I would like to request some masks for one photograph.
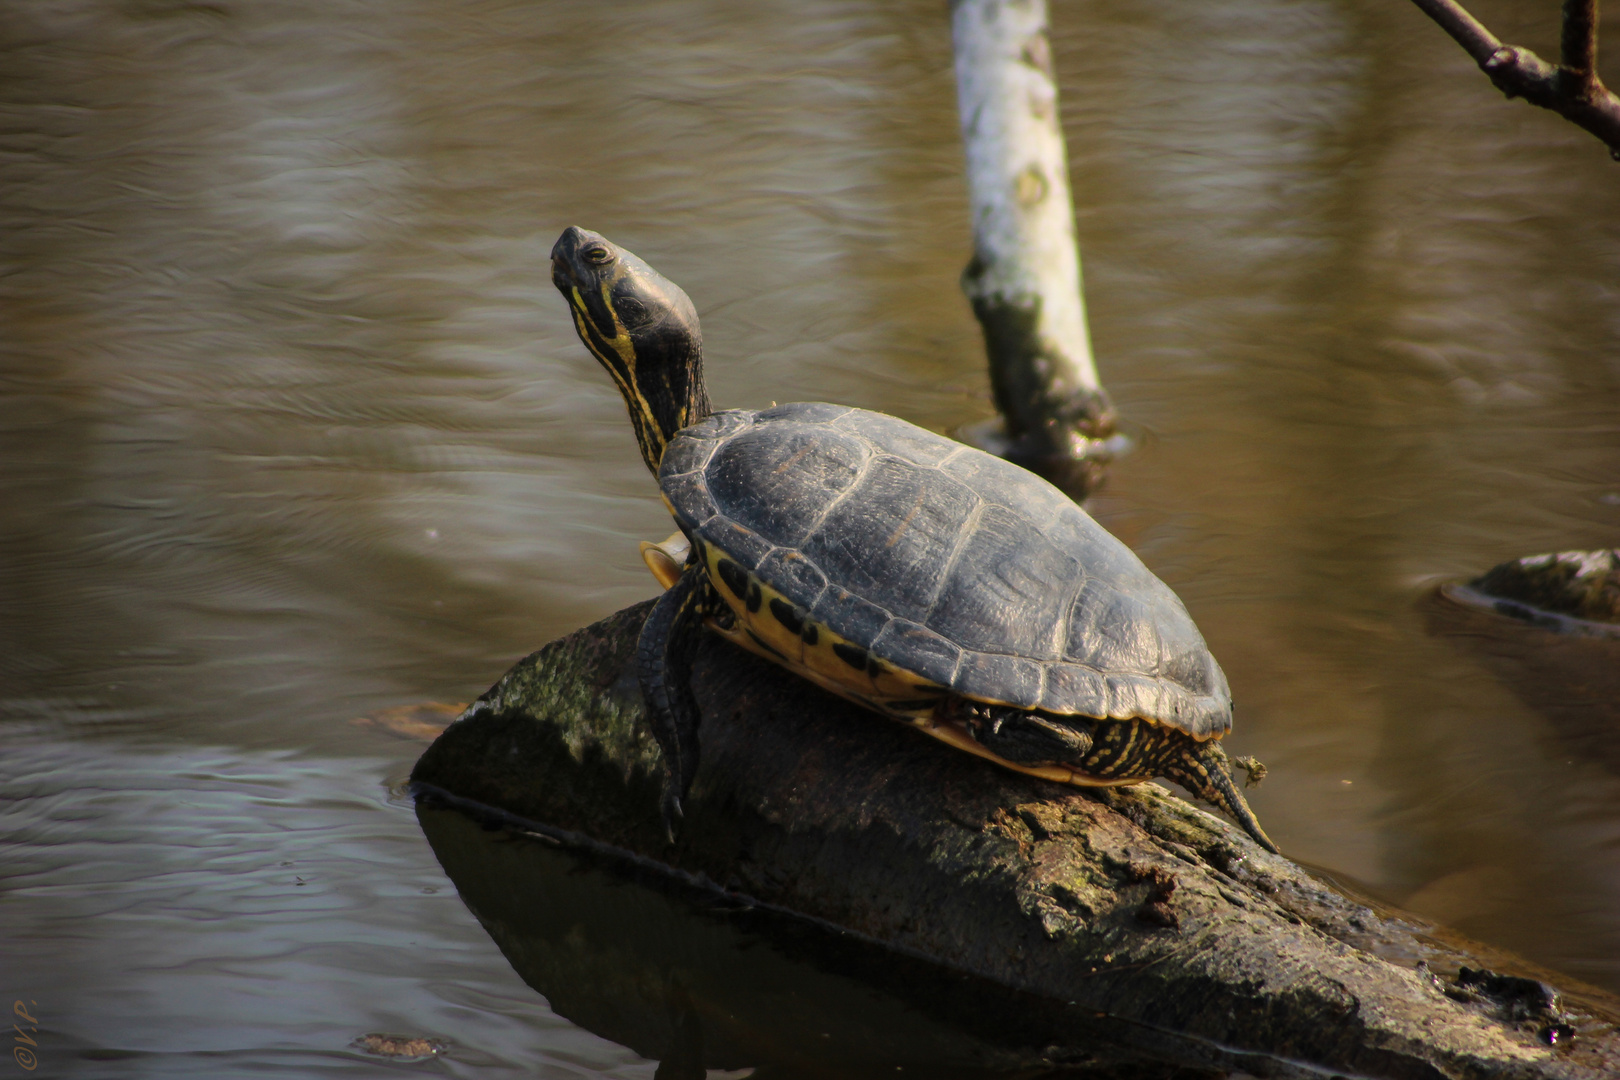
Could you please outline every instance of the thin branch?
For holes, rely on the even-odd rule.
[[[1568,72],[1577,78],[1583,91],[1590,93],[1594,84],[1599,88],[1596,69],[1598,18],[1598,0],[1565,0],[1563,7],[1563,21],[1561,37],[1561,64]]]
[[[1615,159],[1620,161],[1620,98],[1605,88],[1596,69],[1598,13],[1597,0],[1564,0],[1561,42],[1562,67],[1549,64],[1527,48],[1503,44],[1455,0],[1412,0],[1461,45],[1508,98],[1518,97],[1559,114],[1604,141]]]
[[[1453,0],[1414,0],[1417,6],[1427,14],[1444,29],[1482,66],[1502,47],[1502,43],[1468,12]]]

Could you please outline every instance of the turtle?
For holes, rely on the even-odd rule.
[[[700,712],[689,680],[704,628],[827,690],[1008,769],[1076,786],[1120,786],[1165,776],[1228,814],[1262,847],[1277,852],[1238,789],[1220,741],[1233,725],[1229,683],[1180,599],[1127,548],[1058,488],[1013,463],[887,414],[819,401],[714,411],[703,380],[700,321],[687,294],[636,256],[593,232],[569,226],[551,250],[553,282],[567,300],[580,341],[613,378],[626,403],[640,451],[680,532],[661,544],[642,544],[644,558],[665,588],[639,633],[636,664],[649,722],[668,770],[661,812],[672,843],[699,760]],[[1264,766],[1239,758],[1254,782]]]

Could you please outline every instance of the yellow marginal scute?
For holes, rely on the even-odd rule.
[[[837,645],[864,656],[867,652],[817,621],[754,574],[747,574],[744,596],[737,596],[720,572],[721,560],[730,558],[711,542],[704,547],[704,557],[713,586],[735,613],[737,625],[734,631],[722,633],[744,647],[767,657],[827,689],[889,715],[906,718],[934,712],[934,703],[947,689],[873,658],[859,668],[837,654]],[[758,600],[750,606],[749,600],[757,591]]]
[[[728,629],[710,620],[708,628],[737,646],[784,667],[828,691],[867,708],[902,721],[956,749],[981,757],[1011,770],[1054,782],[1093,787],[1117,787],[1141,783],[1148,778],[1095,778],[1063,765],[1027,766],[1010,762],[979,743],[961,723],[936,717],[936,706],[948,689],[872,657],[861,670],[839,657],[834,645],[856,646],[823,625],[805,618],[800,631],[794,632],[770,611],[772,599],[791,608],[791,601],[750,573],[744,596],[735,595],[719,571],[720,560],[730,558],[710,542],[703,545],[703,557],[714,588],[732,610],[736,619]],[[688,548],[685,536],[677,533],[659,544],[641,542],[643,558],[666,590],[678,576]],[[746,598],[756,588],[760,598],[755,610],[750,612]]]

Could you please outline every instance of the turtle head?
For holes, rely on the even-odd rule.
[[[592,232],[569,226],[552,248],[552,280],[568,301],[579,338],[613,378],[627,405],[644,460],[656,476],[666,446],[678,431],[707,417],[711,411],[702,373],[701,331],[695,309],[684,291],[629,252]]]

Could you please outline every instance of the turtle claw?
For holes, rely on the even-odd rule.
[[[1179,776],[1172,777],[1199,796],[1226,811],[1254,840],[1271,853],[1281,855],[1280,851],[1265,833],[1238,788],[1233,785],[1232,764],[1241,767],[1247,775],[1246,787],[1258,784],[1265,774],[1266,768],[1254,758],[1230,760],[1218,746],[1205,743],[1201,753],[1205,783],[1202,791],[1190,786]]]

